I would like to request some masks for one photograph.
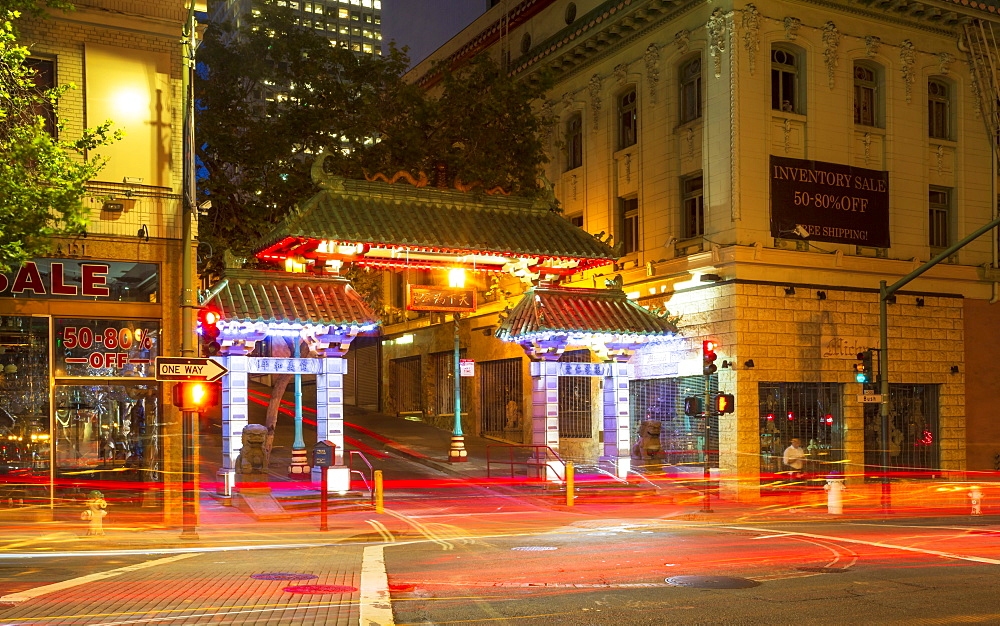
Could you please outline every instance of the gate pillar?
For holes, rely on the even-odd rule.
[[[322,477],[321,471],[327,471],[327,492],[347,492],[350,488],[350,468],[345,459],[344,448],[344,390],[343,386],[344,376],[347,372],[347,359],[340,357],[327,357],[321,359],[321,369],[316,378],[317,439],[321,441],[325,439],[334,444],[334,465],[328,468],[312,467],[312,481],[320,482]]]
[[[217,494],[231,498],[235,484],[235,461],[242,447],[242,430],[248,423],[248,376],[249,358],[245,356],[223,356],[214,358],[230,371],[222,379],[221,403],[222,407],[222,466],[218,473]]]
[[[626,479],[631,463],[630,436],[631,430],[629,410],[629,392],[630,368],[628,364],[623,362],[613,362],[607,364],[610,368],[609,375],[604,378],[603,403],[603,420],[604,448],[601,460],[614,466],[617,477]]]
[[[532,378],[532,445],[547,447],[558,454],[559,436],[559,363],[555,361],[534,361],[529,364]],[[558,459],[548,458],[548,451],[540,448],[535,448],[530,462],[538,463],[541,476],[548,481],[561,481],[564,477],[564,466]]]

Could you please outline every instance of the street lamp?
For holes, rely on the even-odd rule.
[[[464,444],[464,436],[461,423],[461,373],[459,329],[460,313],[456,311],[453,315],[454,325],[453,373],[454,381],[454,424],[448,458],[449,462],[464,462],[468,460],[467,453]],[[465,286],[465,269],[455,268],[448,271],[449,286],[460,288]]]

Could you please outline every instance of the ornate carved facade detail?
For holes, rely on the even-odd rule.
[[[943,145],[938,145],[935,150],[935,155],[936,167],[938,175],[942,175],[944,168],[944,157],[945,153]]]
[[[905,98],[907,103],[910,103],[912,99],[912,86],[914,79],[913,65],[915,61],[915,48],[912,40],[906,39],[901,42],[900,47],[900,51],[901,71],[905,89]]]
[[[595,130],[599,128],[600,113],[602,104],[600,94],[602,85],[602,81],[600,75],[594,74],[591,78],[588,84],[588,91],[593,118],[593,125]]]
[[[625,178],[626,183],[631,183],[632,164],[632,160],[633,154],[629,153],[624,156],[624,160]]]
[[[790,150],[791,119],[785,118],[782,123],[783,136],[784,150],[787,154]]]
[[[864,153],[864,157],[866,165],[869,163],[871,156],[871,151],[872,137],[870,132],[866,132],[863,137]]]
[[[628,68],[627,64],[622,63],[615,66],[613,72],[614,79],[618,86],[620,87],[624,86],[627,80],[627,74]]]
[[[880,37],[870,35],[865,37],[865,54],[867,58],[873,58],[878,52],[881,45],[881,41]]]
[[[684,137],[689,158],[694,158],[694,130],[689,126],[685,131],[685,135]]]
[[[690,31],[684,29],[676,33],[674,37],[674,42],[679,53],[683,55],[687,53],[689,48],[689,43]]]
[[[659,79],[659,69],[660,61],[659,48],[654,42],[648,46],[643,56],[645,64],[651,103],[656,104],[657,98],[657,90]]]
[[[838,59],[837,54],[841,37],[840,33],[833,21],[827,21],[822,28],[822,39],[824,46],[823,54],[828,74],[828,86],[833,89],[835,82],[835,71],[838,65]]]
[[[572,198],[575,202],[578,198],[578,174],[571,174],[571,192]]]
[[[721,72],[722,54],[725,49],[725,38],[726,32],[725,16],[722,10],[717,7],[712,13],[708,20],[706,28],[707,28],[709,40],[709,51],[714,63],[714,74],[716,78],[721,77]]]
[[[939,72],[945,75],[949,73],[952,64],[955,62],[956,58],[953,54],[946,52],[941,52],[936,55],[939,65]]]
[[[748,55],[749,63],[749,71],[750,75],[754,75],[756,58],[759,48],[759,36],[760,14],[757,8],[751,2],[745,6],[742,14],[743,42]]]
[[[786,17],[784,21],[785,39],[791,41],[795,40],[797,36],[797,32],[801,26],[801,21],[799,18],[791,17]]]

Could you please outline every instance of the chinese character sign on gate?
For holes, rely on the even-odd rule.
[[[459,287],[407,285],[407,309],[419,311],[438,311],[471,312],[476,311],[475,290]]]

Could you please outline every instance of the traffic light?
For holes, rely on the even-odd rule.
[[[701,414],[701,398],[695,396],[684,397],[684,413],[689,416],[693,416]]]
[[[203,412],[218,405],[220,387],[219,383],[200,381],[193,382],[179,382],[174,385],[173,392],[173,405],[181,410]]]
[[[719,394],[715,396],[714,403],[714,411],[718,414],[728,414],[734,412],[735,406],[735,399],[733,394]]]
[[[715,364],[717,357],[716,351],[717,346],[716,342],[712,340],[705,340],[703,343],[703,373],[706,375],[711,375],[717,371],[717,367]]]
[[[197,332],[201,337],[204,348],[205,356],[214,356],[218,354],[220,350],[220,346],[218,339],[220,332],[218,325],[222,318],[221,311],[213,307],[203,307],[198,311]]]
[[[857,382],[862,383],[870,383],[873,379],[873,368],[872,364],[873,358],[873,351],[870,349],[863,352],[857,353],[858,362],[854,364],[855,376]]]

